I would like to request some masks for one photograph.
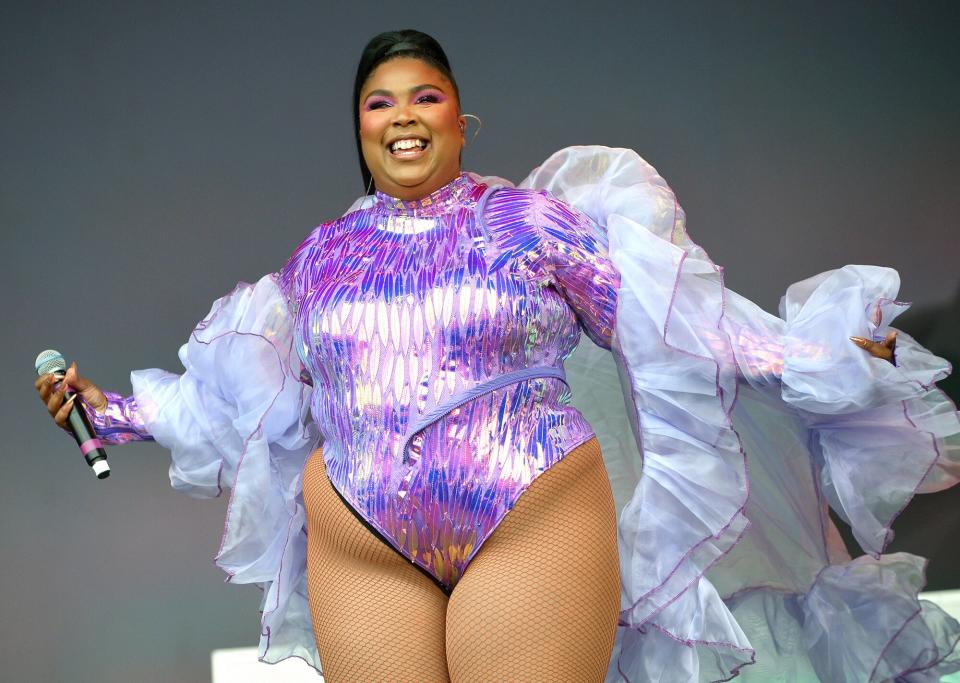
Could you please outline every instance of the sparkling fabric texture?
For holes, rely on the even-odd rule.
[[[98,437],[106,445],[118,445],[134,441],[153,440],[144,423],[135,396],[126,396],[113,392],[104,392],[107,399],[107,406],[102,413],[97,411],[80,397],[78,399]]]
[[[463,175],[425,199],[406,203],[378,193],[375,204],[319,228],[299,248],[281,274],[281,286],[296,314],[296,342],[302,363],[313,380],[312,414],[324,437],[325,464],[331,481],[344,498],[403,554],[452,588],[476,551],[533,480],[594,432],[571,402],[562,364],[580,341],[580,321],[596,342],[609,347],[619,281],[600,236],[578,212],[543,193],[509,188],[491,193],[487,186]]]

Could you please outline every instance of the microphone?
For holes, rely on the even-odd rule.
[[[106,457],[106,452],[91,426],[83,409],[74,404],[69,414],[67,422],[70,431],[76,440],[88,464],[93,470],[98,479],[107,478],[110,474],[110,469]],[[52,373],[62,382],[66,372],[66,363],[61,353],[55,350],[45,350],[38,355],[35,362],[35,367],[39,375]],[[68,389],[65,394],[67,399],[75,393]]]

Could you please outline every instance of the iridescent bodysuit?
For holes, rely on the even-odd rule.
[[[609,349],[619,279],[599,234],[580,213],[543,192],[505,188],[494,191],[464,174],[432,194],[417,201],[401,201],[377,192],[375,204],[318,227],[297,249],[278,277],[295,319],[296,346],[307,382],[312,385],[311,413],[324,439],[324,459],[331,482],[351,508],[402,554],[432,575],[446,591],[451,590],[476,552],[533,480],[595,432],[571,402],[562,364],[578,344],[581,324],[596,343]],[[132,406],[115,398],[107,414],[125,413],[128,425]]]
[[[313,381],[312,414],[324,437],[324,458],[329,478],[346,501],[399,551],[451,589],[481,545],[533,480],[594,432],[578,410],[570,405],[570,391],[564,380],[563,362],[576,346],[581,333],[574,312],[597,343],[609,345],[618,277],[584,218],[547,194],[508,188],[495,192],[463,175],[424,199],[406,202],[378,193],[375,204],[317,229],[297,250],[281,274],[281,285],[295,314],[297,347],[303,364]]]

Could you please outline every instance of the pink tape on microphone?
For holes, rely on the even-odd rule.
[[[102,447],[102,444],[100,440],[96,438],[92,438],[80,444],[80,449],[82,454],[86,455],[90,452],[97,449]]]

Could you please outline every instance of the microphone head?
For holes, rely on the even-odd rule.
[[[66,365],[65,360],[60,352],[55,350],[50,349],[42,352],[38,355],[35,361],[35,365],[38,375],[43,375],[49,373],[65,373],[66,369]]]

